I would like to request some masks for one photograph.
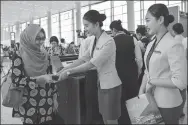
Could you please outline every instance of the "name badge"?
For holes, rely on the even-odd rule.
[[[160,54],[161,54],[161,51],[154,50],[156,51],[153,52]]]

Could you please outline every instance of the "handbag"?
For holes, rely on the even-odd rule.
[[[132,124],[159,124],[164,123],[163,119],[161,115],[157,105],[154,99],[150,93],[146,93],[141,95],[140,95],[137,97],[135,97],[126,101],[126,105],[130,119]]]
[[[12,107],[10,108],[18,107],[20,104],[23,96],[24,88],[25,87],[15,87],[12,82],[12,77],[11,79],[12,74],[11,69],[13,68],[10,68],[10,69],[7,74],[8,75],[3,76],[5,77],[2,83],[1,89],[2,95],[2,105],[6,107]]]

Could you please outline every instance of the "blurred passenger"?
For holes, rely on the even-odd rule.
[[[65,51],[66,51],[66,54],[70,54],[73,55],[77,54],[76,49],[75,51],[76,48],[74,42],[71,42],[68,46]]]
[[[63,51],[61,46],[59,45],[59,41],[57,37],[56,36],[52,36],[50,39],[51,48],[48,50],[48,53],[52,56],[59,56],[63,55]]]
[[[146,35],[147,31],[145,27],[146,26],[141,26],[137,28],[136,31],[136,35],[138,39],[138,42],[142,52],[142,56],[144,56],[144,55],[146,48],[150,41],[149,38],[148,39]]]
[[[48,53],[41,50],[41,46],[43,45],[46,38],[45,31],[39,25],[33,24],[31,24],[21,33],[20,38],[20,48],[19,52],[17,52],[12,60],[12,81],[14,86],[19,87],[23,87],[24,89],[24,93],[22,99],[21,105],[18,107],[14,107],[13,110],[12,116],[21,118],[23,124],[51,124],[52,121],[56,112],[58,107],[57,98],[57,88],[55,84],[53,83],[52,76],[46,73],[47,68],[49,65],[48,57]]]
[[[98,11],[94,10],[90,10],[84,14],[83,21],[84,26],[85,30],[88,34],[96,36],[95,37],[95,38],[90,45],[92,45],[82,57],[63,69],[60,73],[60,80],[67,79],[68,75],[76,73],[85,72],[91,69],[95,68],[97,69],[98,77],[98,84],[97,82],[98,90],[98,96],[99,110],[102,115],[103,119],[105,125],[110,124],[118,124],[118,121],[117,121],[121,114],[121,84],[122,84],[120,79],[118,76],[115,66],[116,46],[114,41],[112,37],[109,36],[101,27],[103,26],[103,22],[106,18],[106,14],[100,14]],[[95,112],[97,111],[92,111]]]
[[[124,29],[123,28],[120,20],[115,20],[110,24],[110,28],[112,33],[113,34],[116,46],[116,68],[119,76],[122,82],[122,93],[121,104],[122,114],[119,120],[119,124],[129,124],[131,123],[127,111],[125,104],[125,101],[134,97],[137,96],[139,90],[138,79],[138,67],[135,58],[137,57],[140,62],[138,63],[142,63],[142,59],[141,52],[136,50],[137,49],[135,46],[133,37],[124,33]]]
[[[150,6],[146,14],[146,24],[147,30],[149,35],[155,35],[155,39],[148,44],[144,57],[146,70],[143,78],[142,83],[139,94],[149,93],[153,96],[156,103],[164,120],[165,124],[179,124],[179,119],[182,113],[183,109],[183,102],[185,101],[185,97],[187,84],[187,68],[184,50],[182,44],[174,39],[167,29],[168,25],[174,21],[174,16],[170,15],[167,7],[163,4],[155,4]]]
[[[138,27],[136,30],[136,35],[138,39],[138,43],[141,49],[142,53],[143,65],[141,73],[139,77],[138,83],[140,84],[138,85],[141,85],[143,76],[144,74],[145,67],[144,62],[144,56],[146,49],[146,48],[150,41],[149,38],[146,37],[146,33],[147,31],[145,27],[146,26],[140,26],[142,27]]]
[[[184,38],[182,34],[183,34],[184,31],[183,26],[181,23],[177,23],[175,24],[174,24],[172,28],[173,30],[172,34],[174,37],[176,41],[178,41],[182,42]]]

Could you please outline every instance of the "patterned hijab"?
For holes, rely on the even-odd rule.
[[[46,52],[42,52],[38,46],[35,41],[37,35],[41,30],[42,29],[39,25],[33,24],[31,24],[21,33],[20,38],[20,54],[22,58],[24,65],[24,69],[27,75],[33,77],[42,75],[46,74],[46,72],[48,65],[48,54]]]

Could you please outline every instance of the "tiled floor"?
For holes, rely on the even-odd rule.
[[[22,124],[21,120],[17,118],[12,118],[12,108],[9,108],[2,106],[2,100],[1,102],[1,110],[0,108],[1,112],[1,124],[15,124],[13,125],[18,124]],[[180,120],[180,124],[187,124],[187,99],[186,102],[184,109],[185,117],[181,118]],[[9,68],[7,68],[3,70],[5,71],[6,73],[8,69]],[[5,66],[7,67],[10,65],[6,64]]]

